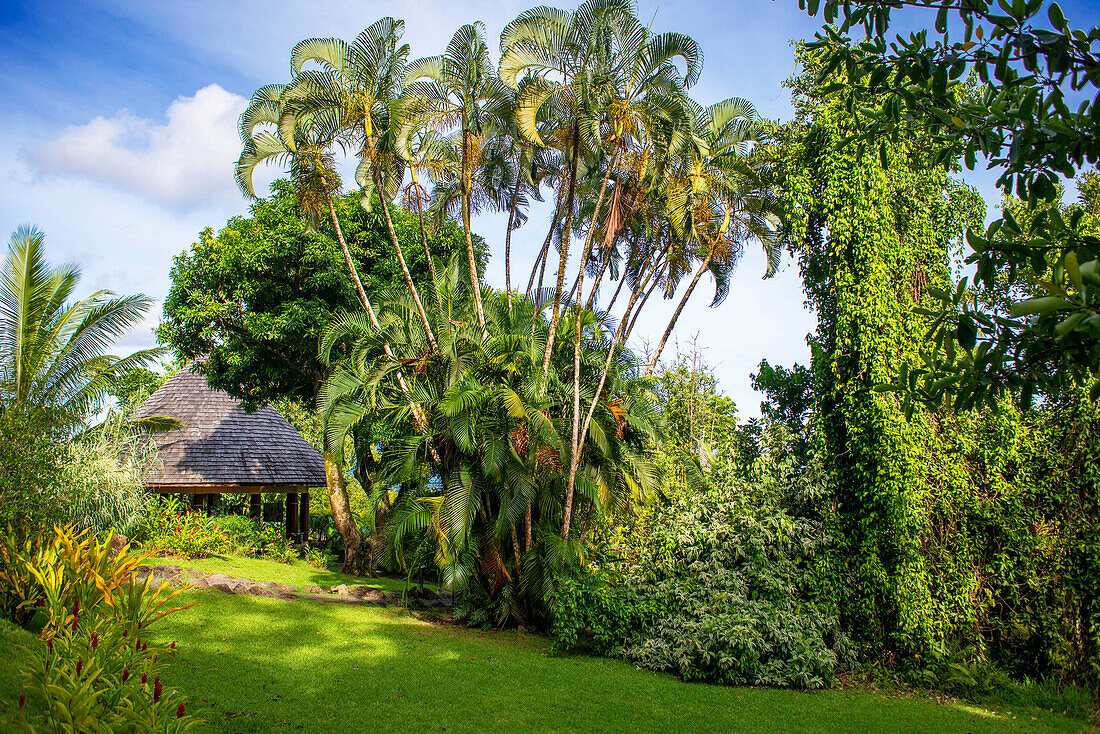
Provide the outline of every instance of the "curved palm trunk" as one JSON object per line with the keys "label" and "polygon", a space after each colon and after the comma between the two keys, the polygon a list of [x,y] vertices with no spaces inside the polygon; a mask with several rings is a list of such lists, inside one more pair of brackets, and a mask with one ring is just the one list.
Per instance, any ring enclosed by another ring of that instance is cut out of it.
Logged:
{"label": "curved palm trunk", "polygon": [[[357,270],[343,235],[335,210],[331,194],[327,198],[331,217],[347,264],[361,302],[367,313],[373,327],[381,333],[381,328],[375,312],[364,290]],[[412,402],[411,393],[403,374],[397,373],[399,384],[405,396],[410,402],[410,407],[415,414],[422,415],[422,410]],[[439,465],[440,459],[434,447],[429,442],[429,449],[435,463]],[[395,357],[387,341],[384,345],[384,352],[390,357]]]}
{"label": "curved palm trunk", "polygon": [[[565,497],[565,515],[562,538],[568,538],[568,528],[574,493],[576,469],[579,464],[579,458],[583,440],[581,425],[580,364],[582,334],[579,316],[575,319],[574,332],[573,389],[572,450],[570,474]],[[578,301],[583,295],[583,285],[585,266],[590,255],[595,232],[595,224],[603,202],[611,172],[617,161],[617,152],[613,157],[604,175],[589,226],[581,256],[581,263],[574,285]],[[609,355],[615,350],[613,343]]]}
{"label": "curved palm trunk", "polygon": [[342,232],[335,209],[331,193],[326,194],[329,211],[341,249],[361,303],[370,315],[373,323],[377,326],[377,321],[373,310],[364,289],[356,266]]}
{"label": "curved palm trunk", "polygon": [[509,206],[509,217],[507,227],[505,245],[505,270],[507,306],[510,313],[512,309],[512,293],[510,272],[511,268],[510,256],[511,252],[511,241],[513,226],[515,219],[516,204],[521,183],[520,173],[517,169],[517,179],[512,194]]}
{"label": "curved palm trunk", "polygon": [[342,472],[329,451],[325,451],[324,455],[327,491],[334,521],[344,541],[345,557],[342,572],[352,574],[359,574],[362,565],[359,554],[363,542],[361,533],[355,524],[346,490],[346,482]]}
{"label": "curved palm trunk", "polygon": [[574,144],[570,167],[569,186],[565,212],[566,221],[563,229],[561,246],[554,299],[554,304],[543,361],[542,372],[544,376],[548,373],[549,365],[561,312],[562,292],[564,286],[565,270],[567,265],[569,246],[569,238],[572,221],[572,213],[580,146],[579,131],[574,128]]}
{"label": "curved palm trunk", "polygon": [[716,247],[712,246],[694,275],[686,291],[680,301],[663,334],[656,351],[647,367],[646,375],[649,376],[653,371],[672,331],[685,306],[698,282],[712,260],[715,252]]}
{"label": "curved palm trunk", "polygon": [[539,284],[539,290],[542,286],[542,276],[545,271],[545,264],[547,255],[552,239],[553,233],[558,223],[560,214],[556,205],[549,230],[542,247],[533,264],[526,291],[529,297],[532,293],[537,273]]}
{"label": "curved palm trunk", "polygon": [[387,200],[382,188],[379,174],[376,170],[374,173],[375,185],[378,190],[384,217],[388,233],[395,250],[405,280],[411,294],[416,308],[426,332],[429,342],[433,350],[436,348],[436,341],[417,289],[413,280],[405,259],[393,225]]}
{"label": "curved palm trunk", "polygon": [[410,166],[410,172],[415,189],[418,220],[422,244],[425,256],[429,269],[433,284],[438,282],[434,261],[431,254],[426,233],[426,229],[424,223],[424,217],[420,192],[422,192],[418,182],[418,178],[415,171],[415,167]]}
{"label": "curved palm trunk", "polygon": [[[601,394],[606,382],[616,349],[625,336],[627,319],[649,281],[657,272],[651,268],[646,277],[635,286],[625,312],[609,347],[604,367],[590,406],[583,423],[579,427],[571,458],[567,483],[567,489],[561,538],[568,539],[570,530],[576,477],[579,465],[582,446],[596,409]],[[574,399],[579,404],[579,393]]]}
{"label": "curved palm trunk", "polygon": [[467,121],[463,112],[463,139],[461,180],[462,190],[461,203],[463,226],[467,250],[468,266],[475,303],[475,308],[479,323],[484,333],[486,324],[484,314],[480,281],[474,248],[472,243],[470,203],[471,191],[469,165],[469,148],[471,144],[470,135],[466,129]]}

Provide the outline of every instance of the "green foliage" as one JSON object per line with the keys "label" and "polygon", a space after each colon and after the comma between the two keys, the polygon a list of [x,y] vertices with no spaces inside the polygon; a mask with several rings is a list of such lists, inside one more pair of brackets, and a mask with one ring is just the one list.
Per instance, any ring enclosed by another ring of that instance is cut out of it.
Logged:
{"label": "green foliage", "polygon": [[201,512],[194,511],[175,495],[165,495],[152,503],[144,520],[137,530],[135,538],[147,551],[201,558],[212,554],[228,552],[232,547],[232,542],[221,530],[217,520],[207,517]]}
{"label": "green foliage", "polygon": [[18,730],[30,732],[150,732],[182,733],[193,729],[198,721],[186,714],[186,701],[177,691],[163,688],[158,674],[172,648],[149,647],[149,627],[158,620],[182,608],[167,606],[182,590],[167,592],[168,582],[155,589],[133,580],[140,558],[123,553],[112,557],[109,542],[98,542],[85,531],[57,528],[20,542],[5,541],[0,550],[8,573],[0,577],[0,594],[10,595],[16,590],[11,581],[17,577],[33,577],[40,600],[32,603],[47,616],[41,636],[46,643],[22,651],[31,661],[20,674],[31,706],[19,705],[7,722]]}
{"label": "green foliage", "polygon": [[131,429],[115,414],[102,424],[78,437],[67,446],[63,485],[67,491],[72,520],[78,529],[87,529],[98,535],[113,531],[130,537],[142,522],[154,497],[144,489],[144,479],[156,458],[156,448],[146,435]]}
{"label": "green foliage", "polygon": [[569,582],[558,593],[553,633],[558,646],[571,647],[582,641],[600,653],[616,655],[652,669],[673,672],[687,680],[703,680],[734,684],[818,688],[828,686],[838,665],[847,655],[846,642],[835,615],[815,600],[818,584],[805,565],[823,551],[826,539],[820,524],[790,516],[780,505],[776,486],[737,483],[710,489],[658,511],[641,542],[641,558],[631,565],[612,563],[598,575]]}
{"label": "green foliage", "polygon": [[[937,316],[919,369],[899,373],[894,388],[913,399],[933,405],[952,398],[956,406],[995,406],[1002,395],[1030,396],[1088,383],[1100,373],[1100,239],[1081,209],[1064,215],[1052,206],[1061,196],[1060,179],[1073,178],[1100,160],[1100,82],[1094,48],[1100,28],[1074,29],[1056,2],[915,1],[930,23],[935,11],[935,29],[888,41],[893,2],[874,0],[858,4],[799,0],[813,16],[821,5],[828,24],[808,47],[822,60],[818,82],[827,82],[853,124],[836,143],[895,162],[899,142],[916,135],[927,141],[934,165],[961,160],[972,170],[980,159],[999,174],[997,184],[1005,194],[1019,196],[1033,215],[1023,224],[1008,208],[984,230],[974,221],[966,234],[976,284],[990,291],[999,281],[1026,282],[1032,272],[1039,276],[1042,292],[1014,299],[1007,314],[984,309],[969,292],[966,278],[956,288],[941,286],[928,309]],[[862,25],[864,40],[850,38],[848,32]]]}
{"label": "green foliage", "polygon": [[305,550],[304,559],[310,566],[320,570],[326,570],[336,562],[336,556],[316,548],[309,548]]}
{"label": "green foliage", "polygon": [[[197,243],[177,257],[172,271],[172,286],[165,301],[165,317],[157,336],[184,360],[207,356],[201,370],[213,386],[253,405],[289,399],[311,404],[327,371],[316,353],[324,329],[337,313],[357,308],[358,303],[330,222],[320,221],[311,229],[286,181],[273,183],[271,196],[254,202],[249,216],[233,217],[220,232],[205,229]],[[400,282],[401,272],[387,252],[380,215],[365,212],[359,205],[357,194],[350,194],[335,201],[339,221],[365,286],[372,293]],[[461,243],[453,222],[428,241],[434,257],[444,258]],[[392,213],[399,236],[415,243],[420,237],[414,217],[396,208]],[[428,271],[423,254],[410,247],[408,262],[419,279]]]}
{"label": "green foliage", "polygon": [[63,498],[62,481],[66,471],[65,460],[66,454],[57,423],[46,411],[36,410],[28,412],[16,406],[0,406],[0,525],[16,524],[28,528],[38,527],[61,520],[67,515]]}
{"label": "green foliage", "polygon": [[815,397],[813,450],[827,471],[831,500],[822,509],[837,547],[829,556],[827,577],[838,601],[843,626],[866,653],[877,654],[887,648],[909,655],[929,656],[949,619],[936,611],[929,560],[923,553],[928,526],[928,490],[919,479],[927,460],[918,451],[931,419],[920,414],[907,421],[898,399],[874,389],[917,360],[917,349],[928,323],[924,314],[933,301],[932,289],[947,287],[949,259],[965,227],[980,217],[981,208],[974,192],[952,180],[925,137],[906,137],[888,145],[888,163],[837,144],[856,131],[841,97],[819,79],[822,70],[816,57],[803,53],[804,73],[791,81],[799,119],[782,130],[778,169],[789,199],[788,223],[801,235],[800,260],[807,298],[818,314],[818,330],[812,340]]}
{"label": "green foliage", "polygon": [[294,563],[299,557],[298,551],[292,541],[284,536],[281,536],[266,543],[263,548],[264,556],[271,560],[281,563],[288,564]]}

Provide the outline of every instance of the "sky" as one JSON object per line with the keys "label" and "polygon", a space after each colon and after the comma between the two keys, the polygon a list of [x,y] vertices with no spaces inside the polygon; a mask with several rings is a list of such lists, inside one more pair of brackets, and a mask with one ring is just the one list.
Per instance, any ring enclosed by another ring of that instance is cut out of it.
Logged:
{"label": "sky", "polygon": [[[235,125],[249,95],[262,84],[289,81],[289,50],[296,41],[313,36],[352,38],[364,27],[385,14],[404,19],[412,58],[437,54],[461,24],[483,20],[493,51],[503,25],[536,2],[427,0],[401,2],[276,0],[227,2],[221,0],[38,2],[0,2],[0,170],[0,236],[27,222],[45,232],[48,256],[54,263],[75,262],[83,268],[83,293],[106,288],[122,294],[141,292],[158,300],[143,324],[119,341],[117,354],[152,345],[174,257],[188,248],[204,227],[221,228],[229,217],[247,212],[248,204],[233,182],[232,168],[241,148]],[[812,37],[821,22],[799,11],[796,0],[664,0],[640,0],[640,15],[657,31],[674,30],[694,37],[702,47],[705,66],[692,95],[704,105],[733,96],[749,98],[766,119],[790,119],[793,113],[783,81],[794,72],[792,41]],[[762,359],[785,365],[809,361],[806,337],[815,327],[815,317],[805,309],[797,265],[787,255],[777,276],[764,281],[765,263],[757,245],[748,244],[725,303],[709,309],[713,284],[703,281],[678,322],[675,337],[682,349],[696,344],[745,418],[758,415],[760,396],[751,389],[750,375]],[[514,235],[513,279],[525,281],[549,217],[537,214]],[[639,350],[659,339],[679,298],[648,305],[634,330],[633,346]],[[505,218],[485,215],[475,219],[474,229],[501,252]],[[1095,26],[1100,13],[1090,2],[1061,3],[1072,26]],[[490,285],[503,286],[503,254],[485,272]],[[995,201],[991,175],[972,179],[988,201]],[[257,190],[264,190],[277,171],[257,175]]]}

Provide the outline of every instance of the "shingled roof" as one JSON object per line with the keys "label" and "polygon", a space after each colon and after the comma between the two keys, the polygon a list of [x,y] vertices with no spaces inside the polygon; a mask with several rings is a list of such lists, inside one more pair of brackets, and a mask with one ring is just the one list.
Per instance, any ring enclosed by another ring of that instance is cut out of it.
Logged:
{"label": "shingled roof", "polygon": [[323,457],[273,407],[265,407],[251,413],[226,393],[211,388],[202,375],[186,368],[171,378],[138,407],[135,417],[163,416],[175,418],[183,424],[183,429],[153,435],[158,449],[158,461],[145,480],[149,488],[159,492],[264,491],[297,491],[326,484]]}

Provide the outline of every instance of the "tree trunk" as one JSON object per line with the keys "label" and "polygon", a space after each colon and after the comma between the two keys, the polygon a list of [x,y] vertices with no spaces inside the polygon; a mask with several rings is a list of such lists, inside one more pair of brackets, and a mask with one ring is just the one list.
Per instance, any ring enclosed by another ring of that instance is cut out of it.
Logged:
{"label": "tree trunk", "polygon": [[421,189],[414,167],[410,165],[410,171],[415,191],[418,219],[421,236],[422,245],[432,280],[434,290],[434,284],[438,281],[433,258],[431,254],[426,233],[421,197],[420,193]]}
{"label": "tree trunk", "polygon": [[[580,376],[581,328],[579,313],[574,325],[573,395],[572,448],[570,478],[567,485],[565,501],[565,514],[562,537],[567,539],[569,519],[572,507],[576,468],[579,464],[579,457],[583,440],[580,435],[581,421]],[[578,274],[574,284],[578,301],[583,295],[583,278],[587,260],[590,254],[595,231],[595,224],[606,193],[606,189],[610,174],[617,160],[617,153],[612,159],[604,176],[591,218],[581,258]]]}
{"label": "tree trunk", "polygon": [[579,132],[575,128],[574,133],[575,138],[570,168],[569,186],[564,215],[566,219],[562,234],[562,239],[554,298],[554,305],[548,333],[547,343],[545,348],[542,369],[543,376],[547,374],[554,344],[556,332],[561,310],[562,290],[564,286],[565,273],[568,257],[570,231],[572,222],[572,213],[573,201],[579,156]]}
{"label": "tree trunk", "polygon": [[375,171],[374,175],[375,185],[379,193],[384,218],[388,233],[395,250],[405,281],[414,301],[415,306],[426,332],[430,344],[433,350],[436,348],[436,341],[420,297],[404,257],[403,252],[394,229],[387,201],[382,188],[380,175]]}
{"label": "tree trunk", "polygon": [[[586,417],[578,432],[570,460],[561,537],[567,540],[569,536],[576,476],[579,466],[581,449],[609,372],[615,351],[626,330],[626,317],[630,313],[648,282],[656,273],[652,268],[646,278],[638,283],[634,288],[627,308],[609,347],[603,370]],[[579,395],[574,399],[579,403]]]}
{"label": "tree trunk", "polygon": [[335,209],[331,193],[326,195],[330,214],[341,249],[361,303],[371,316],[373,321],[377,326],[377,321],[363,286],[355,264],[342,232]]}
{"label": "tree trunk", "polygon": [[558,208],[560,205],[560,200],[556,205],[549,230],[542,247],[532,267],[526,292],[530,297],[537,273],[539,277],[539,290],[542,286],[542,275],[545,270],[545,263],[549,248],[551,244],[554,231],[557,226],[560,214]]}
{"label": "tree trunk", "polygon": [[521,181],[521,174],[517,165],[517,180],[514,186],[509,207],[509,217],[507,227],[505,245],[505,267],[506,289],[507,306],[510,314],[512,309],[512,293],[510,272],[511,266],[510,260],[511,248],[511,240],[516,208]]}
{"label": "tree trunk", "polygon": [[667,341],[680,315],[698,282],[712,260],[716,249],[713,245],[697,270],[685,293],[681,299],[663,334],[656,351],[647,367],[646,376],[651,375]]}
{"label": "tree trunk", "polygon": [[363,540],[352,514],[346,490],[346,482],[342,472],[330,453],[326,451],[324,455],[326,474],[326,484],[334,522],[344,541],[345,557],[342,572],[359,575],[360,567],[359,553]]}
{"label": "tree trunk", "polygon": [[485,321],[482,296],[476,258],[471,236],[470,189],[468,162],[470,139],[470,135],[466,128],[467,121],[463,115],[463,139],[461,181],[461,211],[465,239],[466,243],[469,272],[474,295],[475,307],[479,323],[484,333],[485,329]]}

